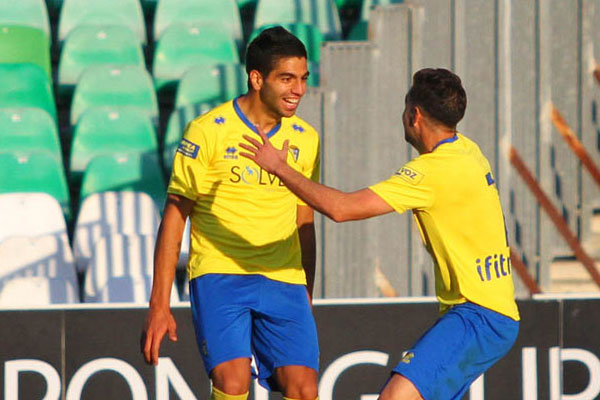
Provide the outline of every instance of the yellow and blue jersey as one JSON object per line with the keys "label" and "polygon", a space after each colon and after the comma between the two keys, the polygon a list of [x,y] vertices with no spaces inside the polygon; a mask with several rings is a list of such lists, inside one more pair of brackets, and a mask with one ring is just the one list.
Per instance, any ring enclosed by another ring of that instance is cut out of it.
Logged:
{"label": "yellow and blue jersey", "polygon": [[502,209],[489,162],[475,143],[460,133],[436,147],[432,152],[421,155],[407,163],[391,177],[370,187],[370,188],[398,212],[412,210],[426,247],[434,261],[436,294],[443,312],[453,305],[470,301],[519,321],[519,312],[515,302],[510,253]]}
{"label": "yellow and blue jersey", "polygon": [[[219,106],[189,123],[175,155],[168,192],[196,201],[191,214],[191,240],[188,273],[190,279],[209,273],[232,274],[259,274],[274,280],[296,284],[306,284],[306,279],[301,260],[301,252],[296,221],[298,205],[305,205],[274,175],[267,173],[250,160],[239,155],[240,150],[239,143],[244,141],[242,134],[258,136],[256,129],[233,100]],[[284,141],[289,140],[288,164],[308,178],[318,182],[320,171],[319,135],[311,126],[298,117],[294,117],[284,118],[267,135],[275,148],[282,148]]]}

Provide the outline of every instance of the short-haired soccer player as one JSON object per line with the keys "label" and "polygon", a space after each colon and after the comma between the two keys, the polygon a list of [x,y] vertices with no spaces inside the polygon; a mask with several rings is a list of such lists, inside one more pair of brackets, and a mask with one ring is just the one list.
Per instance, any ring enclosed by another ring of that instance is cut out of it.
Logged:
{"label": "short-haired soccer player", "polygon": [[285,399],[316,400],[319,351],[316,327],[311,307],[315,262],[314,211],[287,189],[277,177],[257,167],[252,161],[239,156],[238,145],[244,134],[259,136],[263,134],[279,146],[289,142],[289,163],[304,177],[317,181],[319,176],[319,140],[317,131],[295,115],[300,100],[305,93],[308,74],[306,50],[302,42],[283,28],[275,27],[264,31],[248,46],[246,58],[248,93],[217,107],[189,124],[175,155],[164,214],[156,242],[154,278],[149,310],[144,328],[145,338],[143,352],[147,363],[157,364],[161,340],[167,332],[171,340],[176,340],[176,325],[168,304],[186,218],[191,220],[191,249],[188,265],[191,308],[198,344],[206,370],[212,381],[212,400],[239,400],[247,398],[252,375],[251,358],[256,359],[258,381],[268,389],[281,391]]}
{"label": "short-haired soccer player", "polygon": [[414,74],[412,86],[406,96],[403,120],[406,140],[419,152],[419,156],[407,163],[388,179],[367,188],[350,193],[345,193],[311,181],[297,173],[286,163],[287,143],[278,151],[265,135],[259,140],[246,136],[247,142],[239,144],[249,152],[241,154],[251,159],[267,171],[278,176],[286,186],[315,209],[337,222],[364,219],[395,211],[399,213],[412,210],[426,246],[434,261],[436,294],[440,304],[441,317],[405,355],[394,369],[380,395],[379,400],[437,399],[441,400],[460,399],[475,379],[506,354],[514,344],[519,330],[519,312],[515,302],[508,243],[502,210],[489,162],[475,143],[457,131],[456,127],[466,110],[466,95],[459,77],[446,69],[423,69]]}

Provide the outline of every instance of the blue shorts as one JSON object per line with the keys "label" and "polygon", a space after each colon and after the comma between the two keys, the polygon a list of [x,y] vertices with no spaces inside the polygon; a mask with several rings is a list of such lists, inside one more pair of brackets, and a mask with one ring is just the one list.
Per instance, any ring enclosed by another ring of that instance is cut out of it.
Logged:
{"label": "blue shorts", "polygon": [[510,350],[516,340],[520,323],[498,313],[472,303],[465,303],[453,307],[442,316],[417,342],[412,349],[404,353],[403,358],[393,371],[404,376],[414,384],[425,400],[460,400],[471,384],[476,379]]}
{"label": "blue shorts", "polygon": [[275,369],[282,366],[299,365],[311,368],[318,372],[319,350],[316,326],[305,286],[271,280],[261,275],[206,274],[190,281],[190,300],[197,341],[208,375],[220,363],[234,359],[253,356],[257,364],[259,384],[270,390],[279,390],[272,377]]}

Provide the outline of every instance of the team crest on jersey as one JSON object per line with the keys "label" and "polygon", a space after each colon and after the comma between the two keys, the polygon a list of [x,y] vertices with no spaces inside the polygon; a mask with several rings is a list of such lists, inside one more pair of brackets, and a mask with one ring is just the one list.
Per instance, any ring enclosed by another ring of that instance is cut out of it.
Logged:
{"label": "team crest on jersey", "polygon": [[418,184],[423,179],[424,175],[421,173],[412,168],[411,168],[404,166],[398,171],[394,174],[413,184]]}
{"label": "team crest on jersey", "polygon": [[291,153],[293,157],[295,162],[299,162],[298,161],[300,150],[297,146],[293,145],[291,145],[290,147],[289,145],[288,151]]}
{"label": "team crest on jersey", "polygon": [[182,139],[176,151],[184,156],[194,159],[198,156],[199,146],[192,142],[186,139]]}

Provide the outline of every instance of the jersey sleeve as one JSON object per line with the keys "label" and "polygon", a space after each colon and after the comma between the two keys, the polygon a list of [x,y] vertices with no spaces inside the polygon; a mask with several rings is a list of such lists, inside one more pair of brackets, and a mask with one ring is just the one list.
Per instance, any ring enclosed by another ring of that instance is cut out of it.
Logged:
{"label": "jersey sleeve", "polygon": [[[320,151],[320,144],[316,130],[314,133],[316,137],[315,143],[313,147],[313,151],[311,155],[311,159],[306,168],[304,168],[301,172],[305,177],[310,179],[315,182],[320,182],[320,173],[321,169],[320,158],[321,160]],[[300,206],[308,206],[305,202],[298,197],[297,204]]]}
{"label": "jersey sleeve", "polygon": [[199,192],[200,184],[206,175],[206,172],[210,164],[212,144],[209,136],[202,127],[203,124],[193,121],[187,125],[180,143],[176,151],[173,163],[171,176],[167,192],[180,195],[192,200],[196,199]]}
{"label": "jersey sleeve", "polygon": [[369,187],[374,192],[391,206],[397,213],[402,213],[408,210],[421,210],[430,207],[434,201],[434,190],[430,183],[431,179],[423,172],[425,169],[417,163],[409,162],[397,171],[394,175],[387,179]]}

